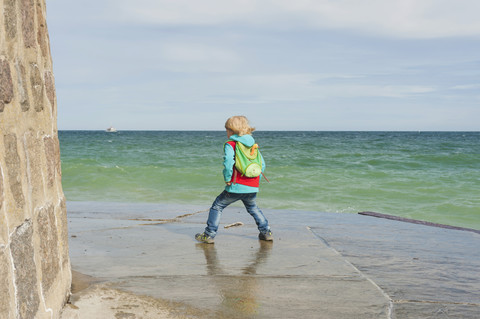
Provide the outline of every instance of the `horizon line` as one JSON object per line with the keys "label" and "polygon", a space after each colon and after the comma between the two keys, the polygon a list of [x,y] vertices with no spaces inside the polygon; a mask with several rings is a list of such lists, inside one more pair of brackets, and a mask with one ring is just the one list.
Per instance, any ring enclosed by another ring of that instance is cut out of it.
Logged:
{"label": "horizon line", "polygon": [[[289,129],[285,130],[255,130],[255,132],[406,132],[410,133],[435,132],[456,132],[475,133],[479,133],[480,131],[468,130],[294,130]],[[223,132],[225,129],[157,129],[132,129],[118,130],[118,128],[116,132],[110,132],[108,133],[129,132]],[[107,131],[104,129],[58,129],[58,131],[80,131],[103,132]]]}

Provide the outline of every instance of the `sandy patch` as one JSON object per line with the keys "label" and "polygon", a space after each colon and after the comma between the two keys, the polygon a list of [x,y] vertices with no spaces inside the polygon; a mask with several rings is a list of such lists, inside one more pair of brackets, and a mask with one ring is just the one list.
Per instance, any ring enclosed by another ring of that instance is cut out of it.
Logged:
{"label": "sandy patch", "polygon": [[69,302],[63,309],[60,319],[151,319],[177,319],[185,317],[169,309],[165,302],[146,296],[140,296],[132,293],[111,288],[108,283],[102,283],[95,278],[72,270],[72,294]]}
{"label": "sandy patch", "polygon": [[176,315],[172,315],[168,308],[161,304],[155,299],[143,296],[139,296],[131,293],[109,288],[102,285],[95,285],[86,289],[79,294],[75,296],[76,301],[70,304],[67,304],[62,313],[60,319],[134,319],[138,318],[147,319],[182,318]]}

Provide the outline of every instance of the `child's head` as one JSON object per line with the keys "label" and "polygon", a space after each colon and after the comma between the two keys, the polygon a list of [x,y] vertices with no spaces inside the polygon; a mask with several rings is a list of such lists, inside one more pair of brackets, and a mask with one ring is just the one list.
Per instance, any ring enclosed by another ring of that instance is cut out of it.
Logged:
{"label": "child's head", "polygon": [[255,128],[250,126],[249,123],[248,119],[244,116],[232,116],[227,120],[225,124],[225,128],[230,131],[239,136],[250,134],[254,131],[255,131]]}

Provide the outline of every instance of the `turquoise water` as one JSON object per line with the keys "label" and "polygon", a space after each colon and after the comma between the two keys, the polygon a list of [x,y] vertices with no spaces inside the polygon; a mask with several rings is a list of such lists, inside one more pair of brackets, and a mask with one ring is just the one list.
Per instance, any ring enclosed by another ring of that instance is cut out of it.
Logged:
{"label": "turquoise water", "polygon": [[[347,213],[370,211],[458,226],[480,229],[480,132],[254,132],[255,137],[267,163],[266,174],[271,183],[262,182],[259,203],[262,208],[302,210]],[[208,206],[223,188],[222,165],[222,146],[226,139],[225,132],[215,131],[134,131],[111,133],[96,131],[60,131],[63,188],[69,201],[102,201],[172,203],[188,203]]]}

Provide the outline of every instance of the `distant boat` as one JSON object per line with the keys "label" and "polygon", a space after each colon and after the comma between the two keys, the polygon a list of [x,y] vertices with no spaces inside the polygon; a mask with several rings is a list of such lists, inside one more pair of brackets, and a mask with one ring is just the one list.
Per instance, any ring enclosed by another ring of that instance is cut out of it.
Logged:
{"label": "distant boat", "polygon": [[112,126],[108,128],[107,127],[106,132],[117,132],[117,130]]}

